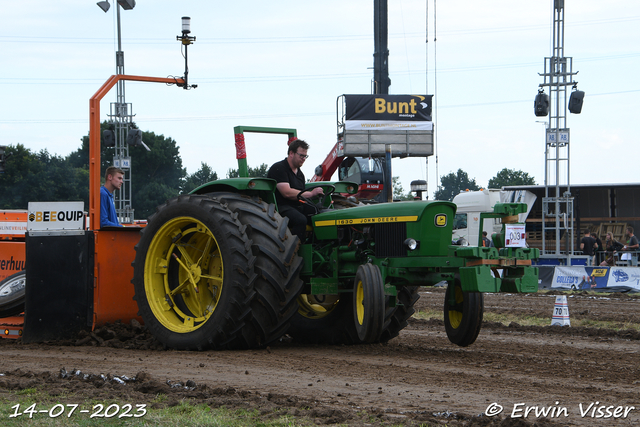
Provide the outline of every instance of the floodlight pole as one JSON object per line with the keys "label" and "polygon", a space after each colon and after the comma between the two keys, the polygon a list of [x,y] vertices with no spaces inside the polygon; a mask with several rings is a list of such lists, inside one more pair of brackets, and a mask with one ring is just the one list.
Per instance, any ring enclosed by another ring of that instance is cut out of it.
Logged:
{"label": "floodlight pole", "polygon": [[[565,244],[564,252],[566,265],[571,265],[571,260],[574,250],[574,199],[571,193],[570,180],[570,130],[566,124],[567,110],[567,86],[574,86],[578,83],[573,80],[573,76],[579,73],[573,71],[572,58],[564,56],[564,0],[553,0],[554,4],[553,49],[553,56],[545,58],[545,66],[544,73],[538,73],[544,77],[544,83],[539,84],[540,88],[548,87],[551,95],[550,112],[550,118],[545,137],[545,195],[543,199],[542,244],[542,255],[552,255],[559,258],[561,254],[561,240],[564,236]],[[554,236],[554,250],[547,250],[546,243],[547,233]],[[561,194],[561,186],[566,186],[566,190]],[[547,223],[547,219],[553,220],[553,225]]]}
{"label": "floodlight pole", "polygon": [[[125,98],[125,81],[120,79],[117,83],[116,102],[111,104],[110,114],[108,116],[115,121],[115,149],[113,162],[114,166],[121,168],[124,172],[123,184],[120,190],[116,191],[114,195],[114,201],[118,217],[122,223],[132,223],[134,219],[134,210],[132,206],[132,168],[131,159],[129,153],[129,148],[126,142],[127,132],[131,126],[133,117],[132,112],[131,105],[126,103]],[[124,62],[124,52],[122,51],[120,9],[121,5],[115,0],[117,28],[116,75],[125,75]]]}
{"label": "floodlight pole", "polygon": [[[114,202],[118,218],[121,223],[132,223],[134,219],[134,212],[131,201],[132,188],[131,181],[131,160],[126,142],[127,131],[131,126],[133,116],[131,106],[125,102],[125,84],[123,79],[116,82],[117,86],[116,103],[111,103],[109,117],[111,123],[115,123],[114,130],[115,147],[112,165],[124,171],[123,184],[120,189],[114,192]],[[117,30],[116,75],[124,75],[124,52],[122,51],[120,13],[120,7],[129,10],[135,8],[135,0],[114,0],[116,10]],[[109,0],[97,2],[97,5],[106,13],[110,8]]]}

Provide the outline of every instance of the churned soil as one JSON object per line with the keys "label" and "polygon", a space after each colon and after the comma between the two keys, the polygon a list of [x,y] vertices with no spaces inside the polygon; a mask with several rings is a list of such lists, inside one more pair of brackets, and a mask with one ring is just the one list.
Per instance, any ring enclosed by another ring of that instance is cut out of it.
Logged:
{"label": "churned soil", "polygon": [[[279,342],[259,350],[186,352],[164,349],[139,323],[109,325],[67,341],[23,345],[19,340],[0,339],[1,370],[0,397],[5,401],[19,400],[16,391],[32,388],[43,390],[57,402],[74,403],[116,400],[122,402],[160,407],[173,406],[184,400],[216,407],[255,410],[264,421],[287,414],[313,424],[495,426],[639,425],[640,421],[640,332],[624,328],[625,323],[640,323],[640,295],[598,295],[579,293],[568,297],[570,318],[614,322],[622,328],[503,325],[486,321],[475,344],[462,349],[448,342],[442,320],[414,318],[398,337],[385,344],[349,346],[302,346],[285,337]],[[485,294],[485,312],[549,318],[550,326],[555,300],[555,293],[525,295]],[[425,288],[416,306],[420,310],[443,310],[444,289]]]}

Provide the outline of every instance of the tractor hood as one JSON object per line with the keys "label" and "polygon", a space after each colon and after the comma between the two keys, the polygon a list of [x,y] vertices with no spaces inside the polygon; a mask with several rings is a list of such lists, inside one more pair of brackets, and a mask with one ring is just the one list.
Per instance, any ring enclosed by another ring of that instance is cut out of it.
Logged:
{"label": "tractor hood", "polygon": [[318,214],[313,217],[314,226],[321,227],[331,225],[345,225],[390,222],[410,222],[419,221],[427,206],[435,203],[440,204],[446,203],[456,206],[449,202],[419,201],[372,204],[346,209],[337,209],[328,211]]}
{"label": "tractor hood", "polygon": [[320,240],[337,238],[339,227],[360,227],[370,225],[381,226],[385,227],[393,223],[406,223],[407,237],[425,240],[433,240],[435,252],[446,251],[447,246],[451,243],[450,235],[445,234],[451,230],[456,207],[452,202],[444,201],[409,201],[405,202],[383,203],[343,209],[337,209],[328,211],[315,215],[312,219],[315,236]]}

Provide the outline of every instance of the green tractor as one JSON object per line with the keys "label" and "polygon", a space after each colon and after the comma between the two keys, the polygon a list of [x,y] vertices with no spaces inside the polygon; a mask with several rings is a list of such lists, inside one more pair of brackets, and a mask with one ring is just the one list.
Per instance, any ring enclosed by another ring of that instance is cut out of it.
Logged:
{"label": "green tractor", "polygon": [[415,201],[361,205],[349,201],[348,196],[357,192],[357,185],[347,182],[316,182],[307,184],[307,190],[320,185],[325,194],[315,200],[304,200],[317,207],[318,213],[312,217],[305,242],[301,242],[288,230],[288,219],[279,215],[275,200],[275,180],[247,177],[215,181],[166,202],[149,219],[136,248],[133,284],[140,315],[153,335],[167,347],[179,349],[242,349],[262,347],[288,334],[300,342],[324,344],[350,344],[386,342],[397,336],[413,313],[420,287],[448,283],[444,304],[444,318],[446,333],[451,342],[460,346],[468,346],[476,340],[482,324],[484,292],[536,292],[538,288],[538,269],[530,264],[540,254],[537,249],[510,247],[513,231],[508,228],[527,207],[523,204],[497,204],[493,213],[482,214],[480,218],[503,218],[502,232],[493,236],[496,247],[465,247],[452,245],[452,225],[457,206],[447,201]]}

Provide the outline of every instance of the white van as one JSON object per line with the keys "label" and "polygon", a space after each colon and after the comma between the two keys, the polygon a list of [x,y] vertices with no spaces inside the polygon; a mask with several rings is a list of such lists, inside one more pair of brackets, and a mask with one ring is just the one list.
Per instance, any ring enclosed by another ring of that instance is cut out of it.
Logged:
{"label": "white van", "polygon": [[466,246],[477,246],[479,241],[479,236],[482,231],[486,231],[490,240],[492,234],[500,232],[502,225],[500,219],[492,218],[485,219],[483,223],[483,230],[479,230],[480,218],[480,212],[493,212],[493,208],[496,203],[510,203],[514,202],[525,203],[528,205],[527,213],[520,214],[519,222],[525,222],[528,214],[536,198],[534,194],[526,190],[510,191],[506,191],[498,189],[485,189],[477,191],[465,191],[460,193],[454,197],[453,201],[457,206],[456,215],[453,224],[452,242],[453,241]]}

